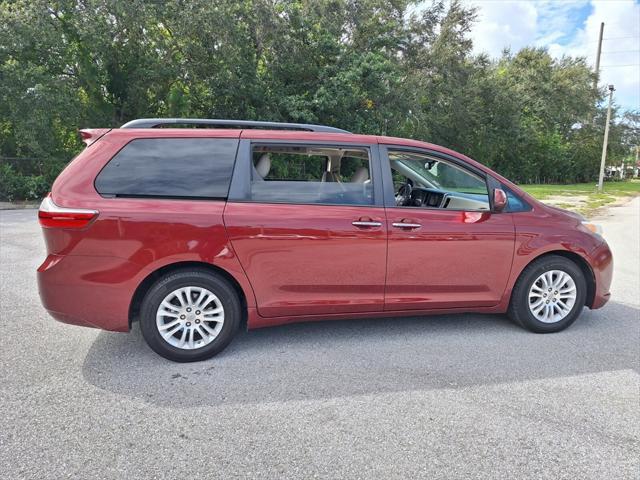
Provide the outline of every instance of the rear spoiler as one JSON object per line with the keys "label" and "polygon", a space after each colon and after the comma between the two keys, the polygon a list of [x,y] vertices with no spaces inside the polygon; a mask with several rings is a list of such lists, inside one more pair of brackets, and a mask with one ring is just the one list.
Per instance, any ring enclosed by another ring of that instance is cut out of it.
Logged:
{"label": "rear spoiler", "polygon": [[107,129],[101,128],[103,129],[80,129],[79,132],[83,142],[85,143],[87,147],[89,146],[99,139],[112,129]]}

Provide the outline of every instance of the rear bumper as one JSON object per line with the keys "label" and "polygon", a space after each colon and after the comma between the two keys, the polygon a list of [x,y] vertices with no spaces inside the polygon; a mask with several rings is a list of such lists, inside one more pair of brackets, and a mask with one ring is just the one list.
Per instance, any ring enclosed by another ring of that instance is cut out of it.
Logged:
{"label": "rear bumper", "polygon": [[607,243],[605,241],[590,254],[590,261],[595,279],[595,289],[593,299],[589,308],[598,309],[605,305],[610,300],[610,289],[613,271],[613,259],[611,251]]}
{"label": "rear bumper", "polygon": [[129,307],[135,288],[135,279],[140,272],[140,267],[130,261],[114,257],[59,255],[48,256],[37,272],[38,287],[42,304],[52,317],[60,322],[122,332],[129,330]]}

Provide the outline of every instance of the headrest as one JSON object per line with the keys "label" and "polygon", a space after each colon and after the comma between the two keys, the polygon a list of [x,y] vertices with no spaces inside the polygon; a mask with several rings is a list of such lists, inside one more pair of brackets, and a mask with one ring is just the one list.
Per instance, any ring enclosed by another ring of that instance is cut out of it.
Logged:
{"label": "headrest", "polygon": [[265,153],[260,157],[256,163],[255,167],[256,171],[260,177],[264,179],[268,175],[270,171],[271,166],[271,162],[269,154]]}
{"label": "headrest", "polygon": [[369,172],[367,167],[362,166],[358,168],[351,178],[350,182],[355,183],[362,183],[366,182],[369,178]]}

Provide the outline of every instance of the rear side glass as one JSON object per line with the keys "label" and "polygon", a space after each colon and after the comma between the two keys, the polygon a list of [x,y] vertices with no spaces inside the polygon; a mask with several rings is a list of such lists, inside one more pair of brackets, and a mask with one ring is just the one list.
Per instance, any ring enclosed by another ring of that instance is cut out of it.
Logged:
{"label": "rear side glass", "polygon": [[370,174],[371,170],[369,151],[365,148],[355,147],[351,148],[322,145],[309,146],[270,145],[254,147],[252,153],[252,170],[250,186],[251,201],[280,203],[307,204],[369,205],[373,204],[373,185]]}
{"label": "rear side glass", "polygon": [[227,198],[238,144],[238,139],[202,138],[163,138],[161,139],[138,139],[130,142],[114,156],[98,175],[95,182],[96,189],[100,194],[127,197]]}

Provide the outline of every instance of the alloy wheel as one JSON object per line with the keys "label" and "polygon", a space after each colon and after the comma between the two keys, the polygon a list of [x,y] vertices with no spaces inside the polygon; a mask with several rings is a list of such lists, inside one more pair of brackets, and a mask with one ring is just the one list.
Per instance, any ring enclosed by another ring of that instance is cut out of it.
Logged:
{"label": "alloy wheel", "polygon": [[544,323],[555,323],[560,321],[567,317],[572,310],[577,298],[577,288],[574,279],[567,273],[561,270],[550,270],[540,275],[532,284],[529,290],[528,298],[530,311],[537,320]]}
{"label": "alloy wheel", "polygon": [[204,288],[195,286],[189,286],[176,289],[167,295],[160,304],[156,313],[156,325],[160,334],[165,341],[174,347],[186,350],[192,350],[204,347],[217,338],[224,324],[224,308],[218,297],[210,291]]}

